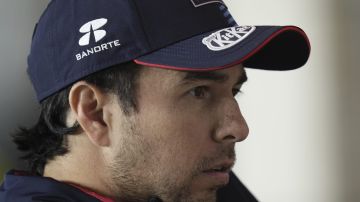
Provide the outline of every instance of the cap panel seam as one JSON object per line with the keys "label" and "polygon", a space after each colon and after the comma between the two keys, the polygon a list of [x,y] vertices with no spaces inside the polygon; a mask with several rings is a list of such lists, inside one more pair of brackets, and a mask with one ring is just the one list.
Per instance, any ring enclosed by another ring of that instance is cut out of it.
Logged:
{"label": "cap panel seam", "polygon": [[[52,73],[52,79],[54,79],[56,85],[58,83],[59,79],[59,77],[55,77],[56,74],[55,74],[54,70],[58,68],[58,64],[59,62],[57,57],[56,57],[57,47],[58,47],[56,43],[57,41],[53,39],[55,39],[57,38],[53,36],[57,33],[58,29],[58,24],[60,23],[54,23],[53,22],[54,30],[50,31],[49,35],[50,39],[50,41],[53,41],[53,44],[51,44],[51,50],[52,48],[51,55],[51,60],[52,60],[56,61],[54,63],[56,64],[52,65],[51,71]],[[57,0],[53,0],[55,5],[55,12],[52,12],[52,14],[51,18],[54,19],[55,19],[55,15],[58,10],[57,4],[58,2]]]}
{"label": "cap panel seam", "polygon": [[141,30],[143,33],[147,47],[147,49],[153,50],[152,49],[154,48],[150,46],[149,38],[144,27],[143,18],[143,17],[139,11],[138,6],[136,2],[136,0],[129,0],[127,1],[131,3],[130,4],[134,9],[137,15],[136,17],[140,24]]}
{"label": "cap panel seam", "polygon": [[[37,26],[36,25],[36,29],[33,34],[30,52],[28,56],[27,63],[28,65],[27,72],[30,79],[33,84],[33,88],[34,88],[36,92],[38,92],[42,90],[41,83],[40,81],[38,72],[41,72],[41,64],[39,64],[35,58],[34,60],[34,52],[33,54],[34,49],[36,49],[34,44],[34,40],[41,40],[40,38],[36,39],[35,38],[39,36],[37,36],[39,31],[39,27]],[[37,25],[41,24],[40,23],[45,17],[47,13],[47,12],[50,8],[54,4],[56,0],[53,0],[52,2],[51,0],[43,12],[40,16],[38,20]],[[49,36],[45,36],[51,38],[49,32]],[[29,64],[32,63],[34,63],[33,64]],[[36,65],[34,65],[35,62]]]}

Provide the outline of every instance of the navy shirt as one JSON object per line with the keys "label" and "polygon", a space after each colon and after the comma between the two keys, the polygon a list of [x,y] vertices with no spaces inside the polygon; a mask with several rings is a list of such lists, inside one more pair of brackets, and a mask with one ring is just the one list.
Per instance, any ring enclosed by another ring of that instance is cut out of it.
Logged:
{"label": "navy shirt", "polygon": [[[72,185],[57,181],[51,178],[38,176],[31,176],[15,171],[11,171],[6,174],[4,183],[0,186],[0,202],[74,202],[101,202],[110,201],[112,200],[100,195]],[[230,181],[228,185],[218,190],[218,202],[257,202],[255,198],[232,172],[230,175]],[[161,200],[157,198],[150,198],[148,202],[161,202]]]}

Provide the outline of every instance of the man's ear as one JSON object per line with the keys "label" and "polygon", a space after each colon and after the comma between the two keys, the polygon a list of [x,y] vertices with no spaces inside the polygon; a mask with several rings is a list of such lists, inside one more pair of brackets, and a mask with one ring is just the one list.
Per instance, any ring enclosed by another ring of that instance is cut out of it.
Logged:
{"label": "man's ear", "polygon": [[107,118],[104,117],[104,110],[109,103],[109,96],[94,85],[88,83],[83,81],[79,81],[73,85],[70,91],[69,96],[69,102],[71,110],[80,126],[93,144],[102,147],[111,145],[110,144],[109,132],[110,130],[108,126],[112,124],[106,122]]}

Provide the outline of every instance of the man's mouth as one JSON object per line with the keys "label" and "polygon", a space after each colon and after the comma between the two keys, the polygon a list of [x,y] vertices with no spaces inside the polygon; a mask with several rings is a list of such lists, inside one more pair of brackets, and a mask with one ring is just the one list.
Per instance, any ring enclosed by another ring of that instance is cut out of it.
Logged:
{"label": "man's mouth", "polygon": [[208,170],[203,171],[205,172],[228,172],[229,170],[230,169],[224,166],[220,166],[220,167],[213,168]]}
{"label": "man's mouth", "polygon": [[210,168],[203,171],[203,173],[213,181],[218,184],[224,185],[228,184],[229,180],[229,174],[231,169],[234,164],[234,161],[224,161],[222,162],[210,167]]}

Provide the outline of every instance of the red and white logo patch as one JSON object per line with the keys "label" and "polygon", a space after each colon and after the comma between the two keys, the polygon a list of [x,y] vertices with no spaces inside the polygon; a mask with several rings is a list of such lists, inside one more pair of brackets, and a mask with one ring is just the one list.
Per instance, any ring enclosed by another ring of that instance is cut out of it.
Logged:
{"label": "red and white logo patch", "polygon": [[231,27],[223,29],[211,34],[210,36],[203,38],[202,43],[207,46],[210,50],[215,51],[221,51],[229,48],[241,42],[253,32],[255,31],[256,27],[254,26],[234,26],[236,27]]}

